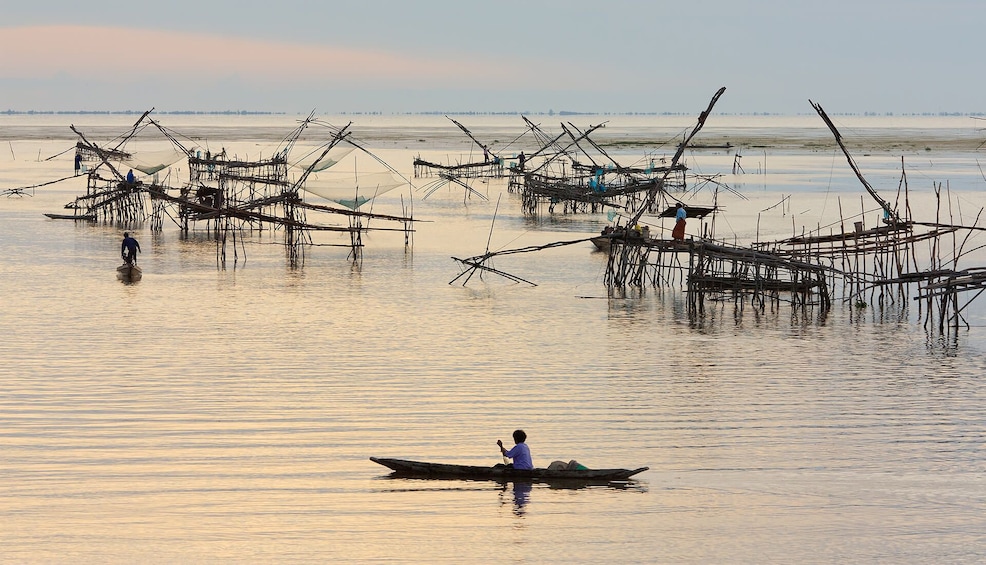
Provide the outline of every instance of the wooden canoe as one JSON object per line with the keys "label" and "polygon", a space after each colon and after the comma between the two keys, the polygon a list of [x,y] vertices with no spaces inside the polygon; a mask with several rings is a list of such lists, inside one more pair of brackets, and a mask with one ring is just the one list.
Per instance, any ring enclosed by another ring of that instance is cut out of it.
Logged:
{"label": "wooden canoe", "polygon": [[623,481],[650,468],[642,467],[635,469],[581,469],[575,470],[538,468],[531,470],[514,469],[503,465],[493,466],[476,466],[423,462],[398,459],[370,457],[371,461],[392,469],[397,476],[413,478],[441,478],[475,480],[516,479],[538,481]]}
{"label": "wooden canoe", "polygon": [[51,219],[59,219],[79,221],[83,221],[92,222],[96,220],[96,214],[66,214],[44,213],[45,216]]}
{"label": "wooden canoe", "polygon": [[122,279],[134,281],[139,280],[142,276],[142,269],[135,264],[130,264],[124,263],[117,268],[118,277]]}
{"label": "wooden canoe", "polygon": [[601,235],[591,238],[591,241],[598,251],[609,251],[611,247],[611,242],[614,237],[618,237],[614,234],[608,234],[604,235]]}
{"label": "wooden canoe", "polygon": [[597,250],[609,252],[613,240],[617,240],[623,244],[630,246],[635,245],[637,246],[649,243],[653,241],[649,236],[645,237],[637,232],[631,231],[631,237],[624,237],[623,232],[613,232],[597,236],[590,239]]}

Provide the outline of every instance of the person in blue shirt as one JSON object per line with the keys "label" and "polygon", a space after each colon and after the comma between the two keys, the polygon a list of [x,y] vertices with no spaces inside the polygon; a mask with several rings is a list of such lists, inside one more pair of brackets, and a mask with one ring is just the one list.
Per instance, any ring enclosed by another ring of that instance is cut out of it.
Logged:
{"label": "person in blue shirt", "polygon": [[513,437],[515,444],[510,450],[505,449],[501,440],[497,440],[497,443],[503,456],[512,459],[512,467],[515,469],[521,469],[530,470],[534,468],[529,448],[526,444],[526,433],[522,430],[518,429],[513,432]]}
{"label": "person in blue shirt", "polygon": [[132,265],[136,263],[137,254],[140,250],[139,242],[134,238],[130,236],[129,232],[125,232],[121,248],[121,255],[123,259],[128,265]]}
{"label": "person in blue shirt", "polygon": [[131,185],[135,183],[135,176],[132,169],[130,169],[127,174],[126,177],[126,182]]}

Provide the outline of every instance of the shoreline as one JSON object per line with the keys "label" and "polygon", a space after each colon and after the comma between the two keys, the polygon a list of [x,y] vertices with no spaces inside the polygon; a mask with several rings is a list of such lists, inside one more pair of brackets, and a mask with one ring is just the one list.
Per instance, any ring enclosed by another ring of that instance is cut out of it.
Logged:
{"label": "shoreline", "polygon": [[[976,152],[986,149],[986,134],[970,119],[868,118],[838,123],[844,143],[851,152]],[[826,151],[837,147],[836,139],[820,120],[800,116],[784,120],[769,117],[738,120],[727,116],[719,123],[708,123],[690,145],[689,151],[783,150]],[[372,118],[352,122],[354,137],[363,143],[379,148],[398,146],[414,150],[432,150],[436,148],[474,150],[476,145],[444,116]],[[179,116],[168,116],[161,121],[162,126],[194,142],[203,141],[215,144],[238,142],[279,142],[299,124],[297,120],[282,115],[241,117],[209,116],[183,119]],[[692,117],[677,117],[673,119],[636,119],[620,122],[607,121],[591,135],[592,140],[605,149],[675,152],[684,134],[695,125]],[[0,116],[0,143],[37,142],[63,142],[74,144],[79,138],[70,128],[73,122],[65,116]],[[507,151],[536,148],[536,143],[523,124],[507,117],[493,119],[479,117],[466,125],[478,140],[489,140],[492,148],[504,147]],[[97,116],[95,122],[75,124],[92,141],[115,138],[132,127],[131,116]],[[315,126],[305,131],[299,140],[320,143],[327,132]],[[558,133],[559,124],[547,123],[542,126],[548,132]],[[327,122],[343,123],[350,117],[332,116]],[[158,132],[156,138],[165,139]]]}

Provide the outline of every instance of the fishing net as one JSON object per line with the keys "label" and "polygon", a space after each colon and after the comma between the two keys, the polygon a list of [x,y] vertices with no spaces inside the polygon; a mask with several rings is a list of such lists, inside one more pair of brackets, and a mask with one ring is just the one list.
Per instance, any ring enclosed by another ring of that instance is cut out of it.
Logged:
{"label": "fishing net", "polygon": [[150,175],[162,170],[184,158],[186,155],[182,152],[176,149],[170,150],[150,151],[131,154],[129,158],[120,160],[121,165],[140,171],[145,174]]}
{"label": "fishing net", "polygon": [[406,183],[403,179],[398,178],[389,172],[381,172],[361,174],[355,176],[351,173],[329,173],[323,172],[318,174],[311,174],[307,179],[302,189],[311,194],[318,196],[354,210],[369,201]]}
{"label": "fishing net", "polygon": [[331,167],[340,161],[352,152],[355,148],[351,146],[338,146],[333,148],[322,157],[323,148],[317,148],[309,152],[296,161],[291,163],[291,166],[303,170],[305,170],[311,167],[313,173],[323,171]]}

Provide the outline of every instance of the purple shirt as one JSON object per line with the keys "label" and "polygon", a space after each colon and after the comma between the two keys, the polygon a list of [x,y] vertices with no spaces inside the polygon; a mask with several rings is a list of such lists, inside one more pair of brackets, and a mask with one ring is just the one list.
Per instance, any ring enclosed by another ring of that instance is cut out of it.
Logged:
{"label": "purple shirt", "polygon": [[514,468],[529,470],[534,468],[529,448],[524,442],[517,444],[505,453],[506,457],[512,459]]}

